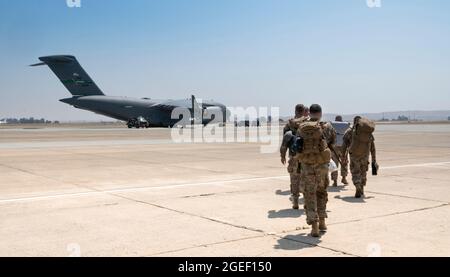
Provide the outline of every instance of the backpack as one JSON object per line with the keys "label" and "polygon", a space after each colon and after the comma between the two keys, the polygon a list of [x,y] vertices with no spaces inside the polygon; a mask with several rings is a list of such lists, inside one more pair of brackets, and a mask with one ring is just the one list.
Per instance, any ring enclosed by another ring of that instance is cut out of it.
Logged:
{"label": "backpack", "polygon": [[295,134],[297,133],[300,126],[300,124],[308,119],[308,118],[303,116],[299,118],[294,118],[289,120],[288,125],[293,134]]}
{"label": "backpack", "polygon": [[348,122],[342,122],[333,121],[331,124],[335,130],[336,132],[336,146],[338,146],[339,147],[343,145],[343,138],[345,133],[349,128],[350,130],[350,123]]}
{"label": "backpack", "polygon": [[363,118],[353,127],[352,136],[352,142],[349,148],[350,155],[358,156],[362,157],[368,155],[370,151],[370,140],[375,129],[375,123],[369,119]]}
{"label": "backpack", "polygon": [[328,146],[324,136],[323,129],[321,123],[316,121],[307,121],[300,124],[298,134],[303,140],[303,144],[302,151],[297,156],[298,160],[302,163],[309,164],[325,164],[330,162],[331,156],[331,152],[328,148]]}

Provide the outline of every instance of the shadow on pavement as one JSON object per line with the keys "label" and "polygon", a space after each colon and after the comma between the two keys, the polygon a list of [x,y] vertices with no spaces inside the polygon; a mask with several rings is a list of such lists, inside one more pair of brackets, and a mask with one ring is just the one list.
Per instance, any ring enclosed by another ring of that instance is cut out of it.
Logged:
{"label": "shadow on pavement", "polygon": [[275,194],[278,195],[288,196],[291,195],[290,190],[284,191],[280,190],[276,190]]}
{"label": "shadow on pavement", "polygon": [[338,192],[345,191],[349,190],[347,188],[347,186],[343,185],[341,186],[336,186],[338,187],[330,186],[328,187],[328,191],[331,192]]}
{"label": "shadow on pavement", "polygon": [[368,200],[373,198],[375,197],[368,197],[356,198],[352,196],[345,196],[343,197],[338,195],[338,196],[333,197],[336,199],[339,199],[349,203],[366,203],[365,199],[366,200]]}
{"label": "shadow on pavement", "polygon": [[274,246],[275,249],[290,250],[299,250],[307,248],[311,248],[314,247],[321,242],[320,237],[318,238],[314,238],[310,236],[309,237],[309,233],[300,233],[302,234],[292,235],[288,235],[279,239],[277,242],[278,244]]}
{"label": "shadow on pavement", "polygon": [[277,211],[273,210],[269,210],[268,213],[268,218],[297,218],[301,217],[304,213],[304,210],[300,209],[299,210],[289,209],[284,209],[282,210]]}

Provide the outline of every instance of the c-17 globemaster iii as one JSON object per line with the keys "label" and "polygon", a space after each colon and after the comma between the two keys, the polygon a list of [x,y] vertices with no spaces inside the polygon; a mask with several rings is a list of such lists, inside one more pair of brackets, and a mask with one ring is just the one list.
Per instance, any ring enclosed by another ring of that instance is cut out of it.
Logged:
{"label": "c-17 globemaster iii", "polygon": [[[48,65],[67,89],[72,95],[72,97],[59,100],[76,108],[86,110],[109,117],[126,122],[129,128],[152,127],[172,127],[181,121],[189,124],[192,122],[206,124],[212,121],[223,123],[227,122],[227,109],[225,105],[212,101],[207,101],[203,100],[200,104],[193,95],[191,99],[173,100],[155,100],[147,98],[138,99],[134,98],[111,96],[106,96],[99,88],[84,70],[74,56],[66,55],[58,55],[54,56],[39,57],[40,63],[34,64],[30,66]],[[172,118],[172,112],[176,109],[188,111],[188,118]]]}

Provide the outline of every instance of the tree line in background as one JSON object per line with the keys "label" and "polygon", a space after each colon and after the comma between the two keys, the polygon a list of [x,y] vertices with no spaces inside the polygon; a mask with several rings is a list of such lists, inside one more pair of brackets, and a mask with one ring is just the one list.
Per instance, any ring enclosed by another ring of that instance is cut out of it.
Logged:
{"label": "tree line in background", "polygon": [[21,119],[15,118],[9,118],[1,119],[0,122],[8,124],[59,124],[59,121],[52,121],[44,119],[45,118],[38,119],[31,117],[29,118],[19,118]]}
{"label": "tree line in background", "polygon": [[396,118],[392,119],[383,118],[379,121],[397,121],[401,122],[412,121],[419,121],[421,120],[415,119],[411,120],[408,116],[401,115]]}

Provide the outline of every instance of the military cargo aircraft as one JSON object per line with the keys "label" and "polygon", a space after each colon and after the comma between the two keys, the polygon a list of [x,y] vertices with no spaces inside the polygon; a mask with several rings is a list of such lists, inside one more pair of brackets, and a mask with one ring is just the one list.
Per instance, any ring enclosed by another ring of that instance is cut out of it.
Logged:
{"label": "military cargo aircraft", "polygon": [[[174,100],[155,100],[148,98],[134,98],[111,96],[106,96],[83,69],[75,57],[70,55],[57,55],[38,58],[41,62],[30,66],[36,66],[47,65],[55,74],[72,95],[72,97],[59,100],[76,108],[90,111],[102,115],[126,122],[129,128],[168,127],[172,127],[181,121],[190,123],[195,122],[208,125],[211,121],[225,123],[227,120],[227,110],[225,105],[212,101],[197,101],[193,95],[190,99]],[[189,111],[188,115],[190,118],[186,119],[181,116],[173,118],[172,113],[175,109],[179,109]]]}

